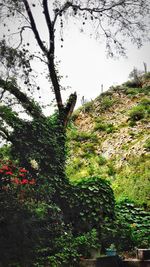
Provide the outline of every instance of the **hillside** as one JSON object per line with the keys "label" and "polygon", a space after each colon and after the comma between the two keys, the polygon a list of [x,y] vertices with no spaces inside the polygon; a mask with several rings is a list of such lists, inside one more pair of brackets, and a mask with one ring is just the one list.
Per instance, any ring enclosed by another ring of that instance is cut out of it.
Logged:
{"label": "hillside", "polygon": [[140,77],[140,83],[133,80],[127,82],[120,86],[112,87],[106,92],[102,94],[92,101],[87,103],[83,106],[74,112],[68,131],[68,152],[67,167],[66,171],[68,176],[71,180],[76,180],[85,177],[97,175],[110,181],[117,199],[126,197],[137,202],[138,203],[150,206],[150,134],[150,72]]}

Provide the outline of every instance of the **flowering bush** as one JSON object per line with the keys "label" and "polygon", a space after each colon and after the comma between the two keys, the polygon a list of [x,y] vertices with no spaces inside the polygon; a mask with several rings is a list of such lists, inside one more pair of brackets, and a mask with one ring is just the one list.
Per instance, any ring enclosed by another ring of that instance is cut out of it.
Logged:
{"label": "flowering bush", "polygon": [[13,164],[12,161],[8,160],[9,161],[2,161],[1,159],[0,164],[0,188],[3,189],[8,189],[13,185],[18,185],[16,186],[23,185],[33,185],[36,183],[34,178],[32,178],[28,171],[25,168],[19,167]]}

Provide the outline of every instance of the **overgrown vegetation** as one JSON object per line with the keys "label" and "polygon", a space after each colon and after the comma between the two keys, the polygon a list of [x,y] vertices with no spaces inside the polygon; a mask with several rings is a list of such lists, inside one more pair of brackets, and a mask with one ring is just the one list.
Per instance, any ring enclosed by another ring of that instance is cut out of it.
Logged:
{"label": "overgrown vegetation", "polygon": [[129,114],[130,121],[135,122],[145,118],[145,119],[149,119],[148,118],[150,115],[150,99],[146,98],[143,98],[138,104],[137,106],[133,107]]}
{"label": "overgrown vegetation", "polygon": [[[149,88],[147,85],[149,81],[149,73],[142,75],[143,87],[130,88],[125,84],[110,89],[112,102],[116,103],[118,102],[118,98],[123,100],[119,103],[120,111],[116,104],[112,115],[109,110],[99,113],[99,103],[104,96],[102,95],[93,102],[93,113],[89,114],[91,119],[89,119],[90,127],[87,125],[89,138],[83,142],[74,141],[72,137],[72,133],[69,129],[69,140],[71,140],[71,146],[68,146],[69,154],[67,161],[67,175],[73,180],[77,180],[83,177],[91,175],[97,175],[111,182],[115,195],[116,199],[120,199],[122,197],[127,197],[139,205],[145,204],[149,207],[150,206],[148,194],[150,189],[149,184],[149,178],[150,173],[149,164],[149,124],[150,120],[149,111],[150,107]],[[80,131],[78,129],[78,123],[80,126],[80,119],[83,122],[80,117],[81,109],[77,121],[74,119],[74,124],[76,128],[76,134],[80,136]],[[131,98],[128,91],[132,89],[135,97]],[[96,136],[95,141],[90,138],[90,133],[93,137],[93,132]],[[89,153],[85,153],[85,147],[89,147]],[[112,120],[110,118],[108,124],[108,116],[111,116]],[[84,129],[86,129],[86,124],[84,123]]]}
{"label": "overgrown vegetation", "polygon": [[[76,184],[66,184],[57,199],[52,197],[54,190],[51,185],[48,192],[47,184],[48,178],[46,183],[43,176],[41,180],[32,176],[29,171],[24,168],[18,166],[9,160],[0,162],[0,233],[1,231],[0,245],[3,249],[0,259],[0,266],[8,266],[8,264],[14,264],[14,266],[45,266],[49,264],[52,266],[67,266],[68,264],[73,267],[79,265],[80,256],[89,257],[92,248],[96,248],[101,241],[102,229],[103,224],[110,223],[114,218],[114,198],[112,190],[107,182],[99,178],[93,177],[81,181]],[[60,204],[60,196],[62,204]]]}
{"label": "overgrown vegetation", "polygon": [[[111,1],[83,1],[51,1],[46,0],[33,2],[26,0],[21,1],[15,0],[0,1],[0,15],[2,22],[2,34],[0,42],[0,62],[1,66],[0,79],[0,136],[9,146],[1,149],[3,159],[0,163],[0,245],[1,249],[0,266],[28,267],[33,266],[37,267],[50,266],[54,267],[67,266],[73,267],[78,266],[80,257],[90,255],[90,249],[95,247],[95,242],[103,243],[104,249],[108,241],[104,238],[106,226],[113,224],[114,216],[114,195],[109,183],[103,179],[93,177],[82,181],[75,185],[71,183],[65,172],[66,156],[66,129],[75,105],[77,97],[76,92],[70,95],[64,104],[62,97],[61,75],[59,74],[55,51],[57,31],[62,35],[66,19],[78,18],[82,26],[89,20],[96,29],[96,35],[103,34],[106,38],[106,45],[109,55],[113,56],[115,48],[120,54],[125,51],[120,39],[121,35],[130,37],[139,47],[142,43],[139,33],[142,29],[142,37],[146,29],[142,19],[149,14],[149,2],[140,0],[135,7],[134,1],[127,1],[115,3]],[[93,160],[96,155],[96,143],[97,137],[94,133],[92,137],[85,131],[81,134],[74,132],[74,139],[77,144],[81,143],[84,147],[84,152],[81,156],[83,160],[85,156]],[[57,109],[52,116],[45,115],[45,110],[40,98],[42,93],[39,82],[40,78],[46,85],[42,92],[52,91]],[[101,111],[108,111],[116,102],[107,94],[101,101]],[[115,176],[116,171],[112,164],[106,161],[108,175]],[[41,20],[47,31],[44,35],[40,26],[37,14],[41,14]],[[86,103],[84,113],[93,112],[93,105]],[[106,132],[113,133],[113,126],[108,124]],[[30,30],[29,40],[25,40],[27,35],[23,32]],[[94,169],[91,163],[90,170],[90,175],[94,174]],[[107,35],[107,24],[112,28]],[[60,39],[62,48],[64,39],[61,35]],[[39,63],[38,71],[32,67]],[[34,97],[39,91],[39,101]],[[105,22],[101,28],[102,17]],[[94,140],[94,145],[88,142]],[[117,13],[121,14],[118,19]],[[102,157],[100,163],[102,167]]]}
{"label": "overgrown vegetation", "polygon": [[122,220],[126,222],[129,226],[131,231],[131,235],[130,236],[133,243],[133,246],[137,247],[140,245],[141,248],[148,248],[150,244],[150,212],[146,210],[145,211],[145,206],[141,207],[135,205],[135,203],[128,200],[129,199],[124,199],[118,203],[116,207],[117,213],[118,215],[122,217]]}
{"label": "overgrown vegetation", "polygon": [[115,127],[112,123],[107,123],[109,124],[102,122],[104,123],[100,122],[96,122],[95,124],[94,131],[106,131],[106,133],[109,133],[107,134],[115,132],[116,128]]}

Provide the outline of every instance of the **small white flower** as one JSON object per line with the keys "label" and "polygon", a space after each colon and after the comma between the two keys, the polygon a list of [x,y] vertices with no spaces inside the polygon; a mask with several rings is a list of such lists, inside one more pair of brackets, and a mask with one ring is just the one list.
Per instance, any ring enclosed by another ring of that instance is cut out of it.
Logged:
{"label": "small white flower", "polygon": [[40,169],[39,168],[38,164],[35,159],[31,160],[30,161],[32,168],[34,168],[36,170]]}

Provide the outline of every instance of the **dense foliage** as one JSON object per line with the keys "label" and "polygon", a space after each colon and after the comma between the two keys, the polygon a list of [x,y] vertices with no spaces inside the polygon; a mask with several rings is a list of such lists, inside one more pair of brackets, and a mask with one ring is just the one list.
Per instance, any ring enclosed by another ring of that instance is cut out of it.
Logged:
{"label": "dense foliage", "polygon": [[[0,162],[0,231],[1,233],[0,244],[3,248],[0,260],[0,264],[3,266],[10,264],[22,266],[45,266],[49,264],[54,267],[59,266],[77,266],[81,257],[90,257],[91,248],[97,248],[101,242],[103,225],[113,222],[114,217],[114,200],[113,193],[108,183],[99,178],[93,177],[80,182],[75,185],[68,183],[67,188],[63,187],[58,198],[54,198],[52,187],[48,192],[47,182],[43,183],[38,178],[38,174],[34,178],[27,169],[20,167],[10,160]],[[49,193],[52,189],[52,194]]]}
{"label": "dense foliage", "polygon": [[121,201],[116,205],[116,211],[118,215],[118,216],[122,217],[122,221],[126,222],[126,223],[130,228],[131,233],[130,238],[130,240],[132,240],[133,247],[148,248],[149,248],[150,244],[150,211],[145,208],[145,204],[142,208],[142,206],[138,206],[133,202],[132,202],[127,199],[125,199]]}
{"label": "dense foliage", "polygon": [[110,187],[109,183],[100,178],[96,177],[88,177],[80,181],[76,182],[74,187],[75,191],[74,203],[73,208],[73,219],[74,223],[75,231],[81,233],[86,231],[90,231],[94,228],[98,230],[99,240],[101,237],[101,228],[106,222],[111,221],[114,219],[114,198],[112,189]]}

